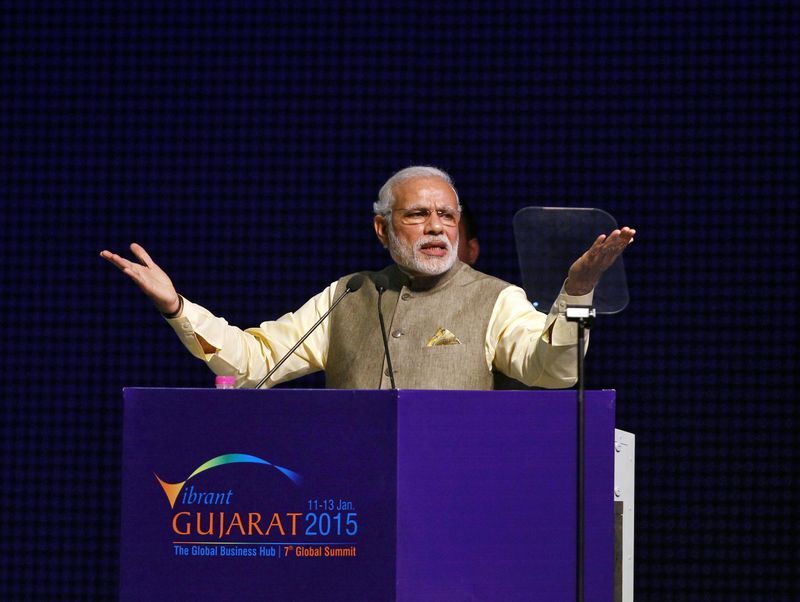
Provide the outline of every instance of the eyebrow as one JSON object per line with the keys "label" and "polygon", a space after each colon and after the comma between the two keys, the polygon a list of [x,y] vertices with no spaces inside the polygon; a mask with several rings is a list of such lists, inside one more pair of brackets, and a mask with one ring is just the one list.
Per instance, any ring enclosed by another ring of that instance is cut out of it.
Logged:
{"label": "eyebrow", "polygon": [[[398,208],[398,210],[403,211],[428,210],[431,210],[429,205],[420,203],[416,203],[404,208]],[[439,211],[447,210],[458,213],[458,208],[450,206],[434,206],[434,210]]]}

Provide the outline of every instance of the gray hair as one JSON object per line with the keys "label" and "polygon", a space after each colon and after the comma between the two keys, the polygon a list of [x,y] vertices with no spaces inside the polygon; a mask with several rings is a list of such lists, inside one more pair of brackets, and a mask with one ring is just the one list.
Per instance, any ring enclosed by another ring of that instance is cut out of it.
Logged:
{"label": "gray hair", "polygon": [[459,211],[461,208],[458,193],[449,174],[442,170],[432,166],[410,166],[399,171],[392,175],[381,188],[378,194],[378,200],[373,204],[373,208],[375,215],[388,215],[391,211],[396,200],[394,194],[394,188],[398,185],[406,181],[418,178],[424,178],[435,177],[444,180],[454,191],[458,205]]}

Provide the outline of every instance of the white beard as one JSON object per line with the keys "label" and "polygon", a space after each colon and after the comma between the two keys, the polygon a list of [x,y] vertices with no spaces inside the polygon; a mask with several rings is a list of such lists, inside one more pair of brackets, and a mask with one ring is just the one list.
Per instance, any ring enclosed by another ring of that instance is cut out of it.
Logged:
{"label": "white beard", "polygon": [[[433,276],[445,273],[453,266],[457,258],[454,247],[445,234],[422,236],[411,245],[405,243],[398,238],[390,226],[387,230],[389,244],[388,249],[394,261],[402,268],[415,273]],[[421,252],[421,247],[432,242],[441,242],[446,245],[447,254],[441,257],[429,256]]]}

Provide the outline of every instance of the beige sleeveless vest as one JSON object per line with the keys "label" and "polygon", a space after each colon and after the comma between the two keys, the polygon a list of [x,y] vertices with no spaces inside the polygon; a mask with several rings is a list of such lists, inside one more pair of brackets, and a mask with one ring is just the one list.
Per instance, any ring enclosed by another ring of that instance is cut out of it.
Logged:
{"label": "beige sleeveless vest", "polygon": [[[382,296],[382,306],[397,389],[493,389],[493,377],[485,359],[485,335],[498,294],[509,284],[457,262],[447,275],[433,286],[427,289],[415,284],[394,265],[381,271],[389,278],[390,287]],[[331,315],[329,352],[326,367],[326,384],[329,388],[350,389],[391,388],[383,346],[378,315],[378,294],[371,281],[343,300]],[[350,275],[338,280],[336,295],[342,294]],[[373,277],[375,272],[362,272],[366,277]]]}

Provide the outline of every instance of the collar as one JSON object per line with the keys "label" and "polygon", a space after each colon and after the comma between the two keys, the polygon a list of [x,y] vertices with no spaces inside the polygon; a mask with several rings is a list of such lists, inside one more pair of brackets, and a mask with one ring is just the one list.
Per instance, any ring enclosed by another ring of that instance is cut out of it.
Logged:
{"label": "collar", "polygon": [[453,266],[446,272],[442,274],[434,276],[412,276],[403,271],[396,263],[384,270],[390,280],[390,285],[398,290],[402,289],[403,285],[413,291],[424,292],[439,290],[448,284],[466,265],[457,259]]}

